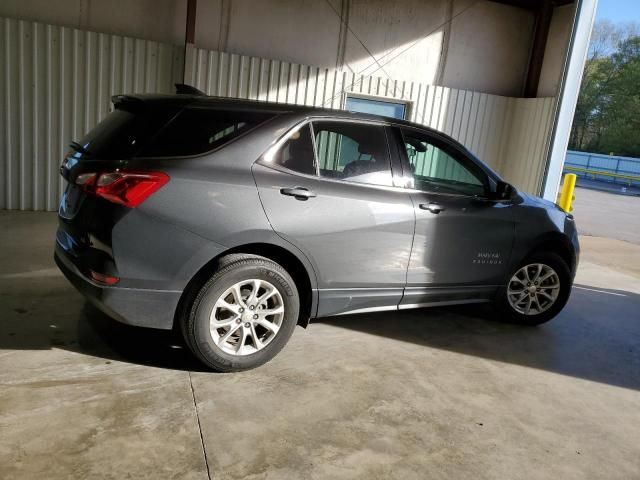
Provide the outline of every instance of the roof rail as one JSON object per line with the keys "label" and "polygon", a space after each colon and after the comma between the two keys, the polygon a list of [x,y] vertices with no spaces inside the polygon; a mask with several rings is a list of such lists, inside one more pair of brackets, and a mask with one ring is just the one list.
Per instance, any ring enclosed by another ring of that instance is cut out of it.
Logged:
{"label": "roof rail", "polygon": [[176,89],[176,94],[184,94],[202,96],[207,96],[206,93],[205,93],[198,89],[190,85],[180,83],[176,83],[175,85]]}

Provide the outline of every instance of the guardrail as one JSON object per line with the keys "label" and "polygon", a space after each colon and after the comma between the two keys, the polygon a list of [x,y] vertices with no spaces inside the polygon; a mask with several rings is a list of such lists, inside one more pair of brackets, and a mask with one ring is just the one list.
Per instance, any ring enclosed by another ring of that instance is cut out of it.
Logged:
{"label": "guardrail", "polygon": [[603,181],[630,186],[640,186],[640,158],[626,157],[574,151],[569,150],[566,155],[564,168],[565,172],[575,172],[578,176]]}
{"label": "guardrail", "polygon": [[640,176],[634,175],[630,175],[601,171],[597,170],[593,170],[565,165],[563,170],[572,172],[583,173],[587,175],[591,175],[595,180],[597,176],[602,176],[609,177],[615,179],[619,179],[626,180],[629,186],[632,186],[634,181],[640,183]]}

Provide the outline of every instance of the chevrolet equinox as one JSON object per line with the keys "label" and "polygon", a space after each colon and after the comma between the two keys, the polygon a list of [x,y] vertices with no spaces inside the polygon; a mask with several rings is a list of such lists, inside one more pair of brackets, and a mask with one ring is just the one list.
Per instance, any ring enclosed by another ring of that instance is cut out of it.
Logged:
{"label": "chevrolet equinox", "polygon": [[132,325],[165,329],[180,328],[189,348],[204,363],[217,371],[237,371],[259,366],[274,357],[287,343],[296,325],[306,326],[311,318],[365,312],[391,311],[439,305],[492,302],[500,319],[531,326],[553,319],[568,301],[578,260],[579,248],[574,219],[554,204],[516,190],[458,142],[436,130],[397,119],[309,107],[208,97],[186,86],[179,86],[179,95],[122,95],[113,97],[114,110],[69,151],[60,169],[67,185],[60,204],[55,259],[63,274],[94,304],[116,320]]}

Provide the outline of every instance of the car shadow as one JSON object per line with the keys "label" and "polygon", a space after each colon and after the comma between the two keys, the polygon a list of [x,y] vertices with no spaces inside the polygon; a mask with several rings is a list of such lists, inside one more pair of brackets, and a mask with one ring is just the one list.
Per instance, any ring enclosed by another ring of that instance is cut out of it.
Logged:
{"label": "car shadow", "polygon": [[325,324],[382,336],[425,346],[548,371],[640,391],[640,295],[630,292],[576,285],[565,309],[554,319],[546,324],[535,327],[521,326],[499,322],[497,313],[486,304],[467,305],[454,307],[412,310],[389,313],[365,314],[335,317],[316,320]]}
{"label": "car shadow", "polygon": [[[86,354],[142,365],[175,370],[192,371],[209,371],[189,351],[179,331],[173,330],[164,330],[145,328],[126,325],[114,320],[88,302],[83,305],[81,317],[77,324],[77,349]],[[74,345],[59,345],[63,348],[74,349]]]}
{"label": "car shadow", "polygon": [[[630,292],[606,289],[593,289],[589,286],[576,285],[568,304],[557,318],[540,327],[527,327],[501,323],[492,309],[483,304],[332,317],[314,321],[335,327],[373,334],[425,346],[539,369],[622,387],[640,390],[640,308],[640,295]],[[60,278],[47,280],[47,285],[54,286],[54,291],[37,296],[25,294],[11,296],[11,304],[0,305],[0,352],[8,350],[33,350],[59,348],[101,358],[174,370],[195,371],[208,371],[187,349],[179,332],[132,327],[113,320],[87,302]],[[62,301],[66,304],[63,309],[56,303]],[[313,323],[309,328],[313,335]]]}
{"label": "car shadow", "polygon": [[130,326],[115,321],[85,300],[76,292],[64,285],[68,292],[64,308],[54,307],[48,303],[53,302],[51,295],[43,294],[38,298],[32,298],[22,303],[18,297],[19,307],[0,305],[0,353],[12,350],[42,350],[57,348],[105,359],[174,370],[195,371],[208,371],[193,355],[186,346],[179,332]]}

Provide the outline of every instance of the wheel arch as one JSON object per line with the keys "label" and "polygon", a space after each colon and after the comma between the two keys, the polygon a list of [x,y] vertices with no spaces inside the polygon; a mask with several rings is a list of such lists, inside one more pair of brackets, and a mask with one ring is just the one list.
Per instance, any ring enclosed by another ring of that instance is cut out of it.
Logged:
{"label": "wheel arch", "polygon": [[317,307],[317,294],[315,274],[311,266],[306,264],[299,256],[280,245],[270,243],[256,242],[234,246],[220,253],[203,265],[189,281],[184,289],[177,306],[174,318],[174,330],[179,326],[179,322],[202,286],[215,273],[224,257],[233,254],[249,254],[258,255],[269,259],[281,265],[292,277],[297,286],[300,297],[300,313],[298,319],[298,324],[306,328],[310,320],[315,314]]}
{"label": "wheel arch", "polygon": [[555,232],[543,236],[536,242],[521,261],[525,258],[535,253],[546,252],[554,253],[561,257],[566,263],[572,273],[575,273],[576,265],[576,251],[569,238],[565,235],[559,232]]}

